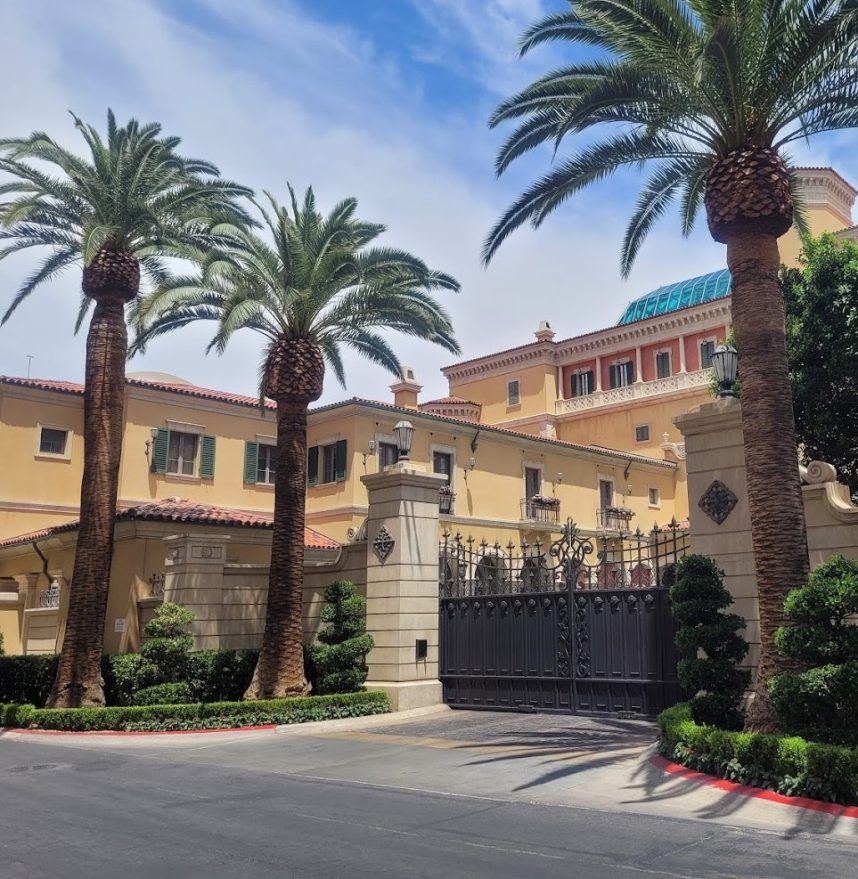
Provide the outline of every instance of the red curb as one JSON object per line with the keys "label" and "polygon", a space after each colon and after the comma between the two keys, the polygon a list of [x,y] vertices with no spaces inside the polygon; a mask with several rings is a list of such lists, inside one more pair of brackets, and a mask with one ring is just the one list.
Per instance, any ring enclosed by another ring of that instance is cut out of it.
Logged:
{"label": "red curb", "polygon": [[744,796],[751,797],[803,809],[834,815],[839,817],[858,818],[858,806],[848,806],[802,797],[790,797],[773,791],[740,784],[692,770],[679,764],[674,763],[661,756],[655,755],[649,758],[650,763],[666,772],[706,786]]}
{"label": "red curb", "polygon": [[266,731],[275,729],[277,724],[271,724],[250,726],[173,730],[130,731],[124,730],[99,730],[77,731],[0,727],[0,733],[10,733],[40,735],[73,736],[146,736],[202,734],[252,731]]}

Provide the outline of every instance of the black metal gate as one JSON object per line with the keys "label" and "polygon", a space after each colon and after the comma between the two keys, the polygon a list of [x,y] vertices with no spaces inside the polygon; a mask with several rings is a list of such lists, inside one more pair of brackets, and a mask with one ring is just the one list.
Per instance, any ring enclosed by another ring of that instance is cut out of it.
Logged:
{"label": "black metal gate", "polygon": [[687,536],[673,521],[667,529],[655,529],[649,534],[615,535],[591,539],[582,537],[570,520],[559,538],[548,546],[539,543],[502,546],[446,533],[441,543],[439,561],[439,672],[446,702],[455,707],[652,715],[680,700],[676,671],[675,627],[667,599],[674,564],[687,550]]}

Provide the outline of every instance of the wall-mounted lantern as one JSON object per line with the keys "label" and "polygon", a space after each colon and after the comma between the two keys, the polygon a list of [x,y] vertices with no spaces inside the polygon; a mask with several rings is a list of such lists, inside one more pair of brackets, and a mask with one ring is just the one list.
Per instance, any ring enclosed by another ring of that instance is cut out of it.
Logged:
{"label": "wall-mounted lantern", "polygon": [[151,428],[150,435],[151,438],[145,442],[145,454],[148,462],[151,460],[152,449],[157,438],[159,432],[158,428]]}

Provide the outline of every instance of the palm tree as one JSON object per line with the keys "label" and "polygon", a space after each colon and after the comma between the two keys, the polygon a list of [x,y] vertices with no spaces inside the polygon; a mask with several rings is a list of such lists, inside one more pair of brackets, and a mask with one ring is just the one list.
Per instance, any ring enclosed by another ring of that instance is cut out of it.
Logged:
{"label": "palm tree", "polygon": [[274,521],[266,618],[259,660],[245,698],[268,698],[307,693],[302,650],[302,616],[305,498],[307,478],[307,416],[309,404],[321,396],[326,362],[342,385],[346,384],[341,349],[349,347],[398,376],[402,371],[395,353],[378,331],[389,329],[438,344],[454,353],[458,351],[449,317],[433,296],[433,290],[458,290],[458,283],[447,275],[429,269],[418,258],[401,250],[369,246],[386,228],[356,219],[357,200],[344,199],[326,217],[317,211],[311,188],[300,205],[290,187],[291,212],[268,194],[269,209],[259,208],[268,237],[247,230],[240,235],[239,245],[211,255],[198,276],[175,279],[141,301],[138,311],[140,330],[135,347],[142,348],[151,338],[198,320],[217,320],[217,330],[208,348],[223,352],[234,332],[246,328],[258,332],[267,340],[261,367],[261,394],[276,400],[277,434]]}
{"label": "palm tree", "polygon": [[[0,170],[14,178],[0,188],[0,193],[15,196],[0,208],[0,259],[32,247],[49,247],[52,251],[21,286],[0,322],[4,323],[34,290],[74,264],[83,263],[82,300],[77,323],[78,329],[94,302],[86,346],[84,410],[84,468],[81,491],[80,520],[67,623],[57,673],[48,704],[55,707],[104,705],[104,694],[100,668],[120,465],[127,337],[124,308],[139,295],[141,269],[154,283],[166,280],[165,258],[194,256],[225,239],[219,224],[239,224],[250,220],[235,200],[251,191],[219,178],[217,169],[210,163],[177,155],[178,137],[161,137],[159,124],[141,125],[134,119],[121,128],[108,110],[106,142],[95,128],[73,117],[90,153],[86,159],[71,153],[41,131],[24,138],[0,140]],[[50,167],[46,172],[28,160]]]}
{"label": "palm tree", "polygon": [[777,239],[794,223],[794,184],[783,150],[790,142],[821,132],[858,125],[858,6],[851,0],[570,0],[570,9],[544,18],[523,34],[521,52],[552,41],[566,41],[602,55],[553,71],[499,105],[489,124],[522,120],[500,149],[496,166],[499,175],[519,156],[545,143],[557,148],[565,137],[605,125],[609,130],[564,161],[526,190],[498,221],[485,243],[484,258],[488,262],[506,236],[527,220],[535,227],[576,192],[624,167],[653,163],[655,167],[642,190],[622,244],[622,274],[627,276],[644,237],[668,206],[678,199],[683,233],[689,234],[702,203],[713,238],[727,245],[727,262],[732,274],[732,317],[740,359],[742,415],[762,641],[755,700],[748,722],[756,729],[770,725],[766,681],[783,667],[772,638],[783,618],[782,603],[787,590],[804,582],[808,572],[806,531],[799,479],[785,345],[784,306],[779,284]]}

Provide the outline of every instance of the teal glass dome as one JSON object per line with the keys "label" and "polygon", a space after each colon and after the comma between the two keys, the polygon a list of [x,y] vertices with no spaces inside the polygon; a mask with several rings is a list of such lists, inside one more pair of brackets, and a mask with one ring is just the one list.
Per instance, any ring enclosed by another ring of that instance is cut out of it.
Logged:
{"label": "teal glass dome", "polygon": [[631,301],[626,308],[617,325],[623,325],[726,297],[730,295],[731,276],[727,268],[660,287],[643,296]]}

